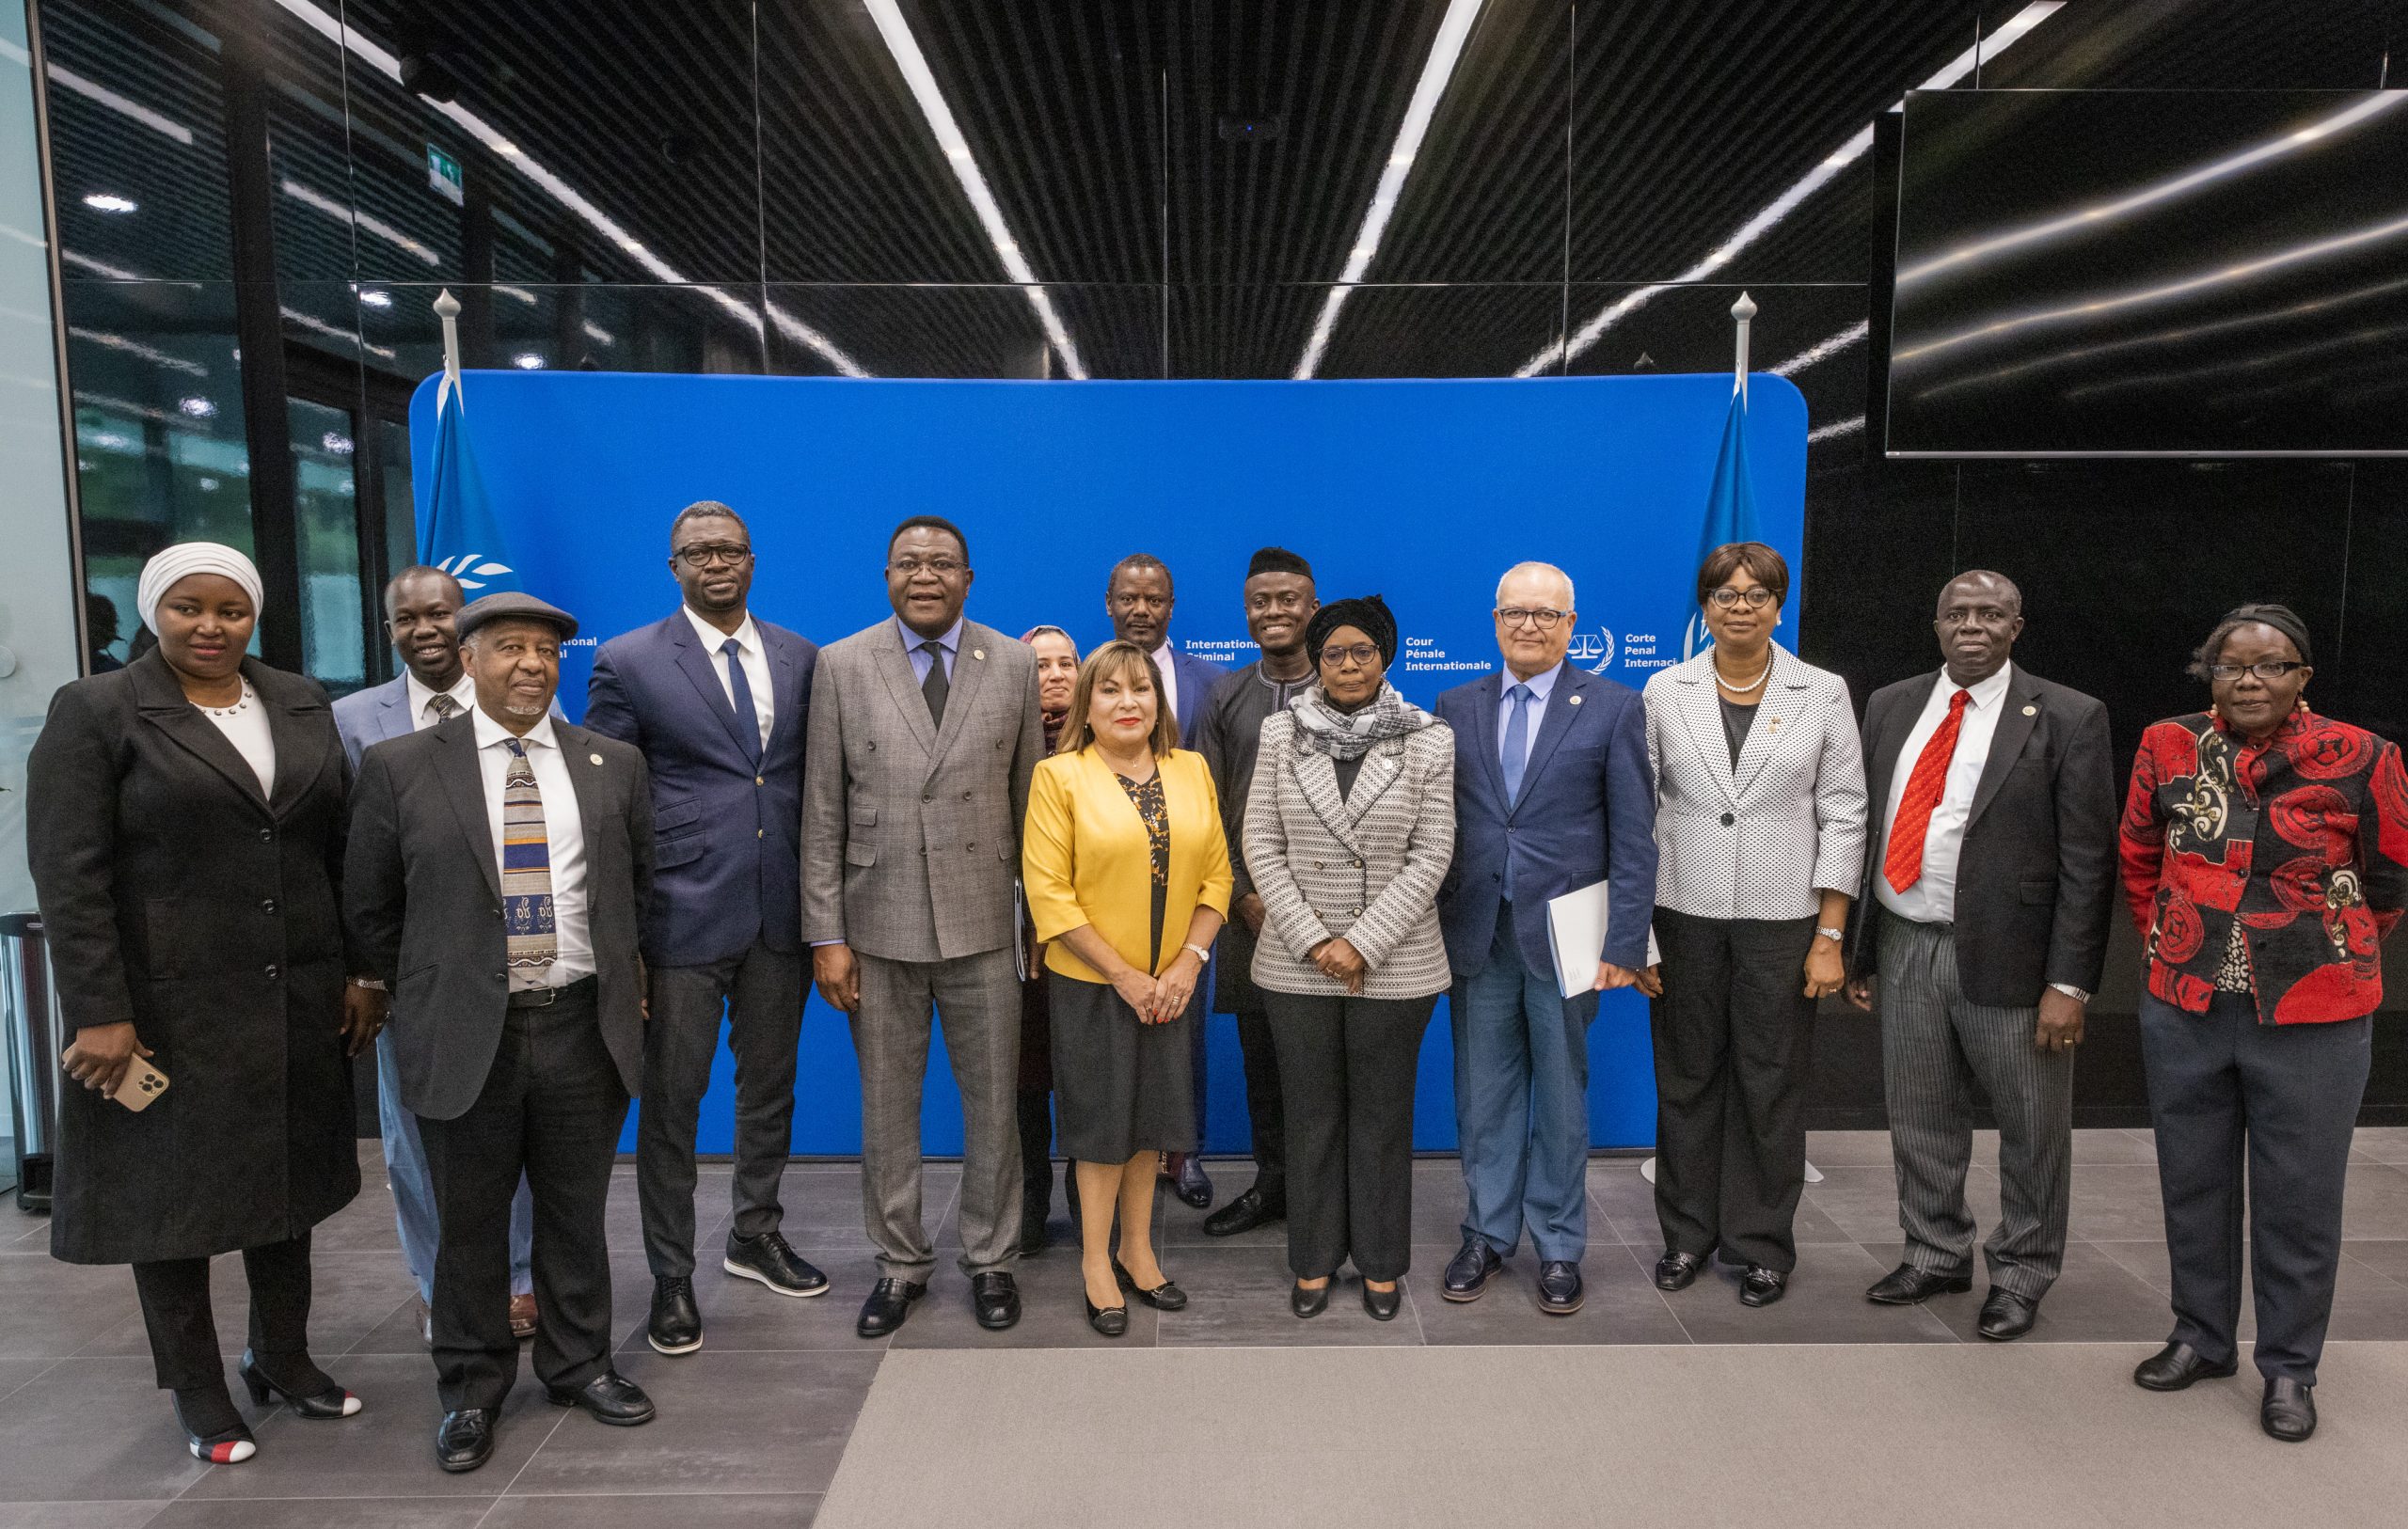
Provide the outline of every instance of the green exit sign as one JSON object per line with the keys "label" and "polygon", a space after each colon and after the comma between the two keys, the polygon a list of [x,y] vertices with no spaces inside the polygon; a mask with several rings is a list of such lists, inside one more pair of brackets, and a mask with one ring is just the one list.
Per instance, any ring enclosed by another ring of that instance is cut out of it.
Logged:
{"label": "green exit sign", "polygon": [[464,205],[464,181],[462,166],[459,160],[430,143],[426,150],[429,186],[433,191],[456,206]]}

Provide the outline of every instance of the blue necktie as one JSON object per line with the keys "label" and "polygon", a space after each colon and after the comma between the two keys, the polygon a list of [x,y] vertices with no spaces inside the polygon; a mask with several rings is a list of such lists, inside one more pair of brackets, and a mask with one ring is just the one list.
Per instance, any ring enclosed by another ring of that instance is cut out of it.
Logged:
{"label": "blue necktie", "polygon": [[1527,685],[1517,683],[1508,690],[1507,697],[1512,705],[1502,741],[1502,765],[1509,805],[1518,798],[1524,777],[1529,750],[1528,704],[1533,694]]}
{"label": "blue necktie", "polygon": [[728,638],[719,649],[726,657],[739,733],[749,759],[758,761],[761,745],[758,715],[744,669],[739,660],[740,645],[737,638]]}

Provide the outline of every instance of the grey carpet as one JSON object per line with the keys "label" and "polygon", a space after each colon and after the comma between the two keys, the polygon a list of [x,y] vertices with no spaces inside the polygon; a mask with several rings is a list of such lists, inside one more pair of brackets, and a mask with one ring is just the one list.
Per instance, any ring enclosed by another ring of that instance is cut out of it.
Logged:
{"label": "grey carpet", "polygon": [[2119,1345],[1214,1349],[889,1352],[816,1521],[817,1529],[926,1529],[928,1525],[1176,1526],[1576,1524],[1766,1525],[1784,1529],[2086,1525],[2366,1524],[2396,1521],[2408,1493],[2408,1348],[2397,1344],[2332,1344],[2318,1394],[2326,1421],[2308,1444],[2279,1445],[2258,1431],[2255,1371],[2168,1397],[2138,1391],[2127,1372],[2150,1347]]}

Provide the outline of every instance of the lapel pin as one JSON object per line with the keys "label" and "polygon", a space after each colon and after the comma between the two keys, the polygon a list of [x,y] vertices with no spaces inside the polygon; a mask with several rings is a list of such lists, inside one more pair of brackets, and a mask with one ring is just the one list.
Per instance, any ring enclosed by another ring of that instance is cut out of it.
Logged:
{"label": "lapel pin", "polygon": [[1569,704],[1575,706],[1581,704],[1583,698],[1577,694],[1574,694],[1568,698]]}
{"label": "lapel pin", "polygon": [[603,756],[596,752],[589,755],[590,763],[596,767],[601,766],[604,763]]}
{"label": "lapel pin", "polygon": [[2027,717],[2036,716],[2037,710],[2036,704],[2027,704],[2022,710],[2022,714]]}
{"label": "lapel pin", "polygon": [[974,660],[984,661],[984,654],[983,649],[978,649],[974,648],[973,651],[973,656]]}
{"label": "lapel pin", "polygon": [[1774,717],[1768,719],[1767,728],[1768,733],[1777,733],[1781,728],[1782,720],[1780,717]]}

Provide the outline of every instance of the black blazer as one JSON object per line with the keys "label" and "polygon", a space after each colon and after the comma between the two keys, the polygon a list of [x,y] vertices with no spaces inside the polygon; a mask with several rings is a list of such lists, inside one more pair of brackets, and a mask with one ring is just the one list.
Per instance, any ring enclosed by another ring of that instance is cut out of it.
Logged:
{"label": "black blazer", "polygon": [[351,1068],[339,1031],[346,967],[336,894],[344,849],[345,761],[325,693],[316,683],[246,659],[242,668],[267,712],[277,760],[272,796],[216,726],[186,700],[175,673],[154,649],[123,669],[62,686],[28,760],[27,837],[30,864],[67,1030],[131,1021],[171,1087],[139,1115],[70,1082],[61,1089],[52,1251],[71,1263],[114,1263],[198,1257],[293,1237],[341,1207],[358,1191]]}
{"label": "black blazer", "polygon": [[[403,1104],[420,1116],[447,1121],[466,1113],[483,1090],[499,1043],[508,1004],[500,885],[471,717],[462,715],[436,727],[372,746],[361,758],[343,883],[343,909],[359,958],[392,987],[391,1030]],[[638,912],[650,895],[654,853],[651,800],[646,766],[638,749],[554,717],[551,724],[575,780],[583,834],[591,940],[597,960],[597,1020],[628,1096],[640,1094],[643,1044]]]}
{"label": "black blazer", "polygon": [[[1968,1000],[2008,1008],[2034,1006],[2046,984],[2062,983],[2094,993],[2099,985],[2114,900],[2117,808],[2106,708],[2094,698],[2036,677],[2019,667],[2013,670],[1965,832],[1956,882],[1955,933],[1959,983]],[[1944,670],[1884,686],[1868,702],[1863,728],[1870,807],[1864,880],[1851,910],[1847,961],[1852,976],[1877,969],[1878,906],[1874,889],[1886,854],[1890,797],[1904,745]]]}

